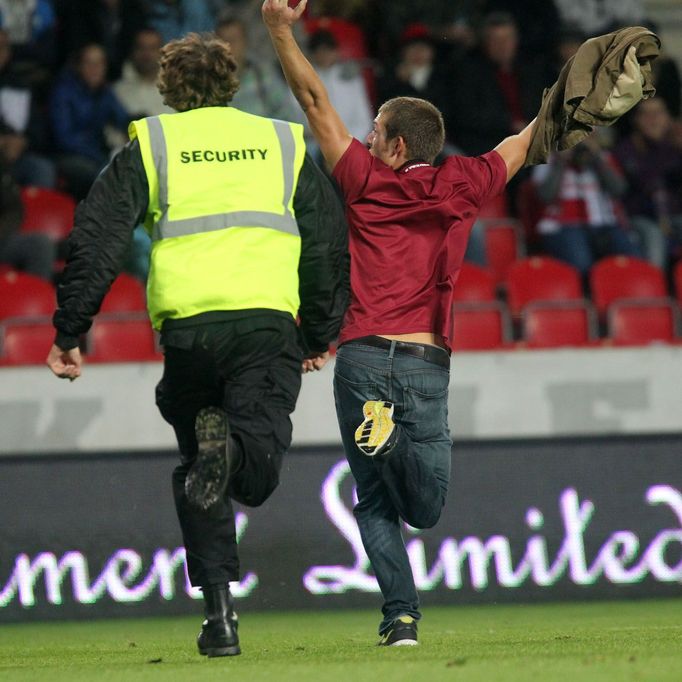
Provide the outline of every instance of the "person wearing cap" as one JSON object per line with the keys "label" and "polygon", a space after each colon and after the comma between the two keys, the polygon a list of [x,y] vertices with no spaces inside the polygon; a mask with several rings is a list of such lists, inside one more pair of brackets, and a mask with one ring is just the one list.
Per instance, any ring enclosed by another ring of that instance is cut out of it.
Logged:
{"label": "person wearing cap", "polygon": [[435,44],[428,27],[423,24],[415,23],[407,26],[400,37],[400,48],[398,61],[388,74],[380,81],[379,98],[382,102],[397,96],[419,97],[435,103],[442,111],[447,101],[447,77],[437,63]]}

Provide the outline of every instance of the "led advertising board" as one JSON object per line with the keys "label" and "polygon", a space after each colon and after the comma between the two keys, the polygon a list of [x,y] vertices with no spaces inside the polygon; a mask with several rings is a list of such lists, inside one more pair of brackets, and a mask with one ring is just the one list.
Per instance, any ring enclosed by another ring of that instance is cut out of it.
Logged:
{"label": "led advertising board", "polygon": [[[423,604],[680,595],[682,584],[682,436],[660,436],[458,443],[453,452],[452,481],[443,517],[434,528],[423,532],[406,526],[403,534]],[[172,453],[114,453],[0,458],[0,621],[144,614],[198,613],[200,594],[187,583],[182,545],[171,497],[170,476],[176,460]],[[237,519],[242,569],[241,582],[231,585],[242,611],[268,608],[379,607],[381,599],[352,514],[353,478],[338,448],[294,450],[286,458],[280,487],[261,509],[240,508]]]}

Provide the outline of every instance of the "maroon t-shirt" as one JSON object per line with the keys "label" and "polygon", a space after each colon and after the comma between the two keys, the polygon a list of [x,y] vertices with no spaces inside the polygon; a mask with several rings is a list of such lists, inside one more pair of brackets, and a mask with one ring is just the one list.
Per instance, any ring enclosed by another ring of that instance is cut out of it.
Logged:
{"label": "maroon t-shirt", "polygon": [[479,207],[489,198],[501,192],[505,186],[507,175],[506,165],[498,153],[493,151],[476,158],[451,156],[439,168],[420,162],[411,162],[396,171],[371,155],[359,140],[354,140],[332,171],[345,196],[351,260],[351,298],[339,339],[339,344],[367,335],[392,335],[423,332],[440,333],[449,347],[452,334],[452,294],[466,249],[469,232],[477,216]]}

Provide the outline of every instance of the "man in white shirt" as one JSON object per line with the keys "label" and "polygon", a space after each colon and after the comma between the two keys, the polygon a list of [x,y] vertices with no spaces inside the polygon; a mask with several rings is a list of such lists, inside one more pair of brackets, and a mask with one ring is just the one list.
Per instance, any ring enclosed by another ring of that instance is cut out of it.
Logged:
{"label": "man in white shirt", "polygon": [[129,58],[123,65],[122,77],[114,86],[115,93],[127,111],[134,115],[151,116],[167,113],[172,113],[172,109],[165,105],[156,85],[159,63],[159,58],[162,41],[161,35],[155,29],[143,29],[136,34]]}
{"label": "man in white shirt", "polygon": [[363,140],[373,127],[373,109],[369,99],[366,85],[358,64],[353,61],[341,61],[337,40],[331,32],[322,30],[312,34],[308,41],[308,49],[311,61],[329,93],[330,100],[353,137]]}

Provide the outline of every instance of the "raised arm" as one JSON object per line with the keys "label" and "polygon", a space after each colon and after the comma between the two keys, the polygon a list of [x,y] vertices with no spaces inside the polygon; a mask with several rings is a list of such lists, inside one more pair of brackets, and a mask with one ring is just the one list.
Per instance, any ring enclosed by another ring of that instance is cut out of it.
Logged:
{"label": "raised arm", "polygon": [[502,156],[507,168],[507,182],[524,166],[530,145],[535,127],[536,119],[535,119],[519,133],[506,138],[494,149]]}
{"label": "raised arm", "polygon": [[308,0],[301,0],[295,9],[290,8],[287,0],[265,0],[262,7],[262,15],[289,86],[304,111],[312,132],[330,169],[334,167],[351,143],[352,137],[336,111],[331,104],[325,86],[309,62],[301,51],[290,28],[301,17]]}

